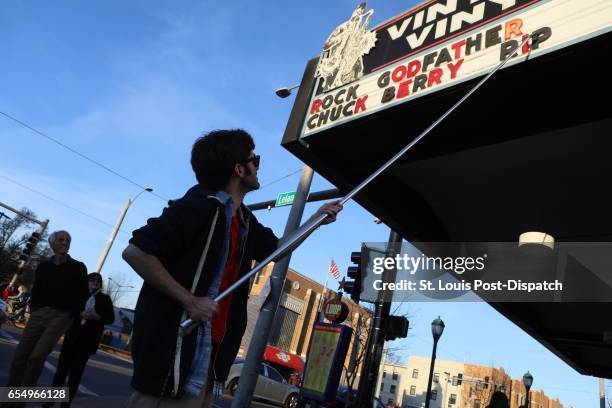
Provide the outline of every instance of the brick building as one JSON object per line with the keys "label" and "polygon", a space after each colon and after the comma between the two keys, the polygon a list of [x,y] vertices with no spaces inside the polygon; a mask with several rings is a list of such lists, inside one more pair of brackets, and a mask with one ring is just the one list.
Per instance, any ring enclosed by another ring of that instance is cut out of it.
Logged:
{"label": "brick building", "polygon": [[[510,403],[510,408],[519,408],[525,405],[525,388],[521,379],[513,379],[500,367],[494,367],[437,359],[435,363],[432,385],[430,408],[485,408],[489,403],[494,392],[499,391],[505,394]],[[391,403],[398,407],[407,408],[420,408],[424,406],[431,359],[427,357],[410,356],[407,365],[385,364],[381,367],[379,378],[379,386],[376,394],[384,403]],[[541,390],[532,390],[530,394],[530,408],[564,408],[559,400],[550,398]]]}
{"label": "brick building", "polygon": [[[338,283],[330,277],[329,288],[290,268],[288,272],[279,304],[269,338],[268,344],[305,359],[307,354],[313,325],[325,300],[336,296],[335,288]],[[356,360],[359,365],[363,358],[363,352],[372,316],[371,312],[355,303],[346,297],[341,299],[349,307],[349,316],[344,324],[353,328],[354,332],[345,363],[346,372],[359,372],[355,366]],[[248,325],[242,340],[241,355],[246,355],[261,306],[269,289],[268,281],[272,270],[272,263],[254,277],[247,309],[248,317]],[[343,376],[343,383],[347,378]]]}

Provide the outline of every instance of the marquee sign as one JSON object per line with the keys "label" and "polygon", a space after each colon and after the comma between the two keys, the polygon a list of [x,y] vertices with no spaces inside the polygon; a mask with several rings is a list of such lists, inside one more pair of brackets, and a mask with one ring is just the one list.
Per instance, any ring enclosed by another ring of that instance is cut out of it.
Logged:
{"label": "marquee sign", "polygon": [[[528,34],[533,38],[519,50],[517,55],[507,66],[525,61],[612,30],[612,0],[436,0],[426,2],[393,19],[378,26],[369,33],[365,31],[373,10],[365,12],[365,4],[360,5],[353,13],[351,20],[339,26],[327,41],[317,69],[318,81],[305,118],[302,134],[307,136],[332,127],[415,99],[485,74],[518,48]],[[329,47],[335,41],[345,45],[343,54]],[[335,59],[332,65],[330,55]]]}

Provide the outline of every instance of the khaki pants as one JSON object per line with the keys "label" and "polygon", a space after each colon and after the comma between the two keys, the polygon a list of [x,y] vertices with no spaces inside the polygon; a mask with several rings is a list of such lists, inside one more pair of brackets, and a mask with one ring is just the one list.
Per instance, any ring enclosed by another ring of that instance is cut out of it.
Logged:
{"label": "khaki pants", "polygon": [[206,391],[207,387],[203,387],[203,389],[199,396],[195,397],[185,396],[179,399],[164,399],[157,397],[155,397],[136,391],[129,397],[126,408],[212,408],[213,396],[212,391]]}
{"label": "khaki pants", "polygon": [[66,332],[73,322],[73,317],[69,312],[49,307],[43,307],[32,312],[29,320],[22,334],[21,339],[14,355],[10,370],[7,386],[16,386],[31,387],[36,386],[44,365],[46,359],[61,336]]}

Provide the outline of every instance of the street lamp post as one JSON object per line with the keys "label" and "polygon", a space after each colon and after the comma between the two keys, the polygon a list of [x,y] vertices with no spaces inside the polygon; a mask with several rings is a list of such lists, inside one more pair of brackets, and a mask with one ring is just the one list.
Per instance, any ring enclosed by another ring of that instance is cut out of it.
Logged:
{"label": "street lamp post", "polygon": [[298,85],[300,84],[289,87],[284,87],[278,88],[275,92],[277,96],[281,98],[285,98],[292,94],[291,90],[298,88],[301,85]]}
{"label": "street lamp post", "polygon": [[532,385],[533,381],[533,376],[527,371],[528,372],[523,375],[523,381],[526,391],[526,398],[525,407],[528,408],[530,407],[530,389]]}
{"label": "street lamp post", "polygon": [[431,396],[432,381],[433,377],[437,346],[438,341],[442,334],[444,330],[445,326],[444,322],[439,317],[433,321],[431,325],[432,333],[433,338],[434,342],[432,353],[430,369],[425,404],[425,408],[429,408]]}
{"label": "street lamp post", "polygon": [[131,204],[145,191],[152,193],[153,189],[148,187],[138,193],[133,199],[129,198],[126,202],[114,227],[108,240],[101,254],[95,269],[95,272],[100,273],[103,266],[108,255],[127,212]]}

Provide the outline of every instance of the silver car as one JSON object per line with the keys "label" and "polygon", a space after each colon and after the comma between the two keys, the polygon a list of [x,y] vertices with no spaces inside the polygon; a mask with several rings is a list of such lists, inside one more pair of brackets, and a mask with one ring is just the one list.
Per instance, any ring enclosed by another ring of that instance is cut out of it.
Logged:
{"label": "silver car", "polygon": [[[283,406],[287,408],[296,408],[300,406],[299,397],[300,390],[286,381],[277,370],[263,362],[261,369],[253,396],[253,399],[261,400],[270,403]],[[237,359],[231,367],[227,380],[226,393],[233,396],[238,388],[238,383],[244,363],[243,359]]]}

